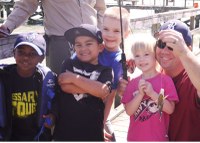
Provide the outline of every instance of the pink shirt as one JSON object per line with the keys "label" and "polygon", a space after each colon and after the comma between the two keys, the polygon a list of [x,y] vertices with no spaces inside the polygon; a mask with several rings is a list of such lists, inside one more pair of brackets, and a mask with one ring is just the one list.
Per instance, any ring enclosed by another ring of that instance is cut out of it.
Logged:
{"label": "pink shirt", "polygon": [[[168,133],[169,119],[169,115],[164,112],[163,111],[162,117],[160,120],[160,115],[158,111],[157,105],[149,96],[145,95],[138,109],[135,114],[130,116],[130,123],[129,127],[127,140],[130,141],[168,141]],[[161,74],[159,74],[154,77],[147,80],[147,81],[151,83],[154,90],[158,93],[159,93],[161,88],[165,89],[164,90],[164,94],[168,96],[167,99],[170,101],[178,101],[178,98],[176,90],[172,80],[169,76]],[[137,89],[138,91],[138,83],[141,78],[141,76],[138,77],[130,81],[122,98],[122,103],[125,104],[129,102],[134,98],[133,94]]]}

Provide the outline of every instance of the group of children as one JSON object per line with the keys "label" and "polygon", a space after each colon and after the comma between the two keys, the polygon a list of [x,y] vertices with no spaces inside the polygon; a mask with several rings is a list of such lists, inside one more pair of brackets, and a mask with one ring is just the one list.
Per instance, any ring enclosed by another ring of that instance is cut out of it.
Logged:
{"label": "group of children", "polygon": [[[76,52],[76,57],[66,60],[62,64],[62,70],[61,74],[57,75],[46,67],[40,64],[44,58],[46,47],[44,39],[41,35],[34,33],[23,34],[18,36],[13,51],[16,64],[14,65],[3,66],[0,71],[0,78],[4,88],[4,93],[1,98],[3,102],[0,112],[2,116],[0,124],[0,139],[12,141],[31,141],[35,140],[44,141],[48,141],[52,140],[59,141],[104,141],[104,126],[108,118],[109,114],[114,98],[118,91],[119,78],[123,75],[121,60],[121,56],[122,52],[120,48],[121,38],[120,12],[118,7],[110,7],[104,13],[102,29],[100,30],[95,26],[87,24],[80,25],[65,32],[66,40],[70,42]],[[130,124],[128,134],[128,141],[168,141],[167,135],[169,120],[169,116],[174,110],[175,104],[178,100],[177,94],[171,78],[161,73],[156,67],[157,66],[155,54],[156,39],[150,35],[142,34],[134,37],[133,45],[131,50],[137,67],[142,71],[141,75],[131,80],[128,85],[122,97],[122,102],[128,115],[130,115]],[[127,10],[122,7],[122,13],[123,37],[126,38],[129,34],[129,14]],[[53,138],[51,135],[51,130],[53,130]]]}

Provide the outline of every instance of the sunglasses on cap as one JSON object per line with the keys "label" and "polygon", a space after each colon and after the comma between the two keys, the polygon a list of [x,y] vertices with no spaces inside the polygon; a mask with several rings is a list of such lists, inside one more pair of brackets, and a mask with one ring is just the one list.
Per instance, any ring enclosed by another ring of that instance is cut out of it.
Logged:
{"label": "sunglasses on cap", "polygon": [[[163,49],[166,47],[166,43],[161,40],[158,40],[157,43],[158,48]],[[174,50],[171,48],[172,47],[167,46],[168,49],[172,51]]]}

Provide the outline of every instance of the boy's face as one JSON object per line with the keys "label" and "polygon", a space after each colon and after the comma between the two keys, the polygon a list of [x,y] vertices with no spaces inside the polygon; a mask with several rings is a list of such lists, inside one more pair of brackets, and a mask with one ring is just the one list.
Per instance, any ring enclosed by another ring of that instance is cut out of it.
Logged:
{"label": "boy's face", "polygon": [[[106,49],[110,51],[117,51],[119,46],[121,42],[121,27],[120,20],[114,19],[115,18],[105,17],[103,21],[102,30],[102,37],[105,44]],[[127,31],[123,31],[123,34],[126,35]]]}
{"label": "boy's face", "polygon": [[27,45],[22,45],[18,47],[14,50],[14,57],[16,61],[17,66],[17,70],[20,75],[26,76],[30,76],[34,73],[36,65],[40,62],[42,62],[43,58],[43,56],[39,56],[37,52],[31,47]]}
{"label": "boy's face", "polygon": [[93,37],[83,36],[80,36],[76,37],[74,46],[77,56],[77,57],[80,61],[96,65],[97,63],[98,65],[98,58],[99,52],[101,52],[103,48],[102,45],[103,44],[99,44],[96,39],[92,38]]}

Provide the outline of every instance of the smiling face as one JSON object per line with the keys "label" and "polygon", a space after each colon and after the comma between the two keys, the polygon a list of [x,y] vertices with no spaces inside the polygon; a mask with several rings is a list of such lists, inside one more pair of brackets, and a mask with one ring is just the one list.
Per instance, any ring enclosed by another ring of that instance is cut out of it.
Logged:
{"label": "smiling face", "polygon": [[156,50],[156,56],[157,60],[160,65],[164,70],[166,73],[172,77],[176,76],[176,74],[177,76],[179,72],[183,70],[183,67],[179,58],[174,56],[173,51],[169,50],[166,46],[164,49],[161,49],[157,47]]}
{"label": "smiling face", "polygon": [[134,61],[135,59],[135,64],[142,72],[146,77],[149,77],[155,75],[157,72],[157,63],[155,55],[155,51],[154,49],[156,44],[156,40],[151,34],[143,33],[139,33],[134,35],[133,42],[131,50],[133,55]]}
{"label": "smiling face", "polygon": [[102,35],[105,46],[109,51],[117,51],[121,42],[121,30],[120,21],[116,19],[108,17],[105,17],[103,22],[102,29]]}
{"label": "smiling face", "polygon": [[137,49],[139,50],[135,50],[134,54],[134,58],[136,66],[144,73],[142,74],[148,74],[154,72],[155,72],[156,63],[155,54],[152,52],[145,49]]}
{"label": "smiling face", "polygon": [[20,75],[24,77],[31,76],[35,71],[36,65],[40,62],[42,62],[43,58],[43,56],[39,56],[37,52],[31,47],[27,45],[22,45],[18,47],[14,50],[14,57],[16,61],[17,66],[17,70]]}
{"label": "smiling face", "polygon": [[[129,31],[130,18],[130,14],[125,8],[121,8],[121,11],[119,7],[115,6],[107,8],[105,12],[104,13],[102,27],[101,32],[102,30],[102,35],[104,43],[105,43],[105,47],[108,51],[113,52],[115,52],[119,50],[119,48],[122,38],[121,39],[121,34],[123,33],[123,35],[122,35],[124,39],[128,37]],[[121,24],[122,22],[122,27],[123,31],[124,32],[121,32]],[[121,13],[122,17],[120,15]]]}
{"label": "smiling face", "polygon": [[101,53],[102,49],[102,45],[97,42],[97,40],[91,37],[85,36],[80,36],[76,37],[74,46],[77,56],[77,57],[80,61],[85,62],[96,65],[98,64],[98,56],[100,51]]}

